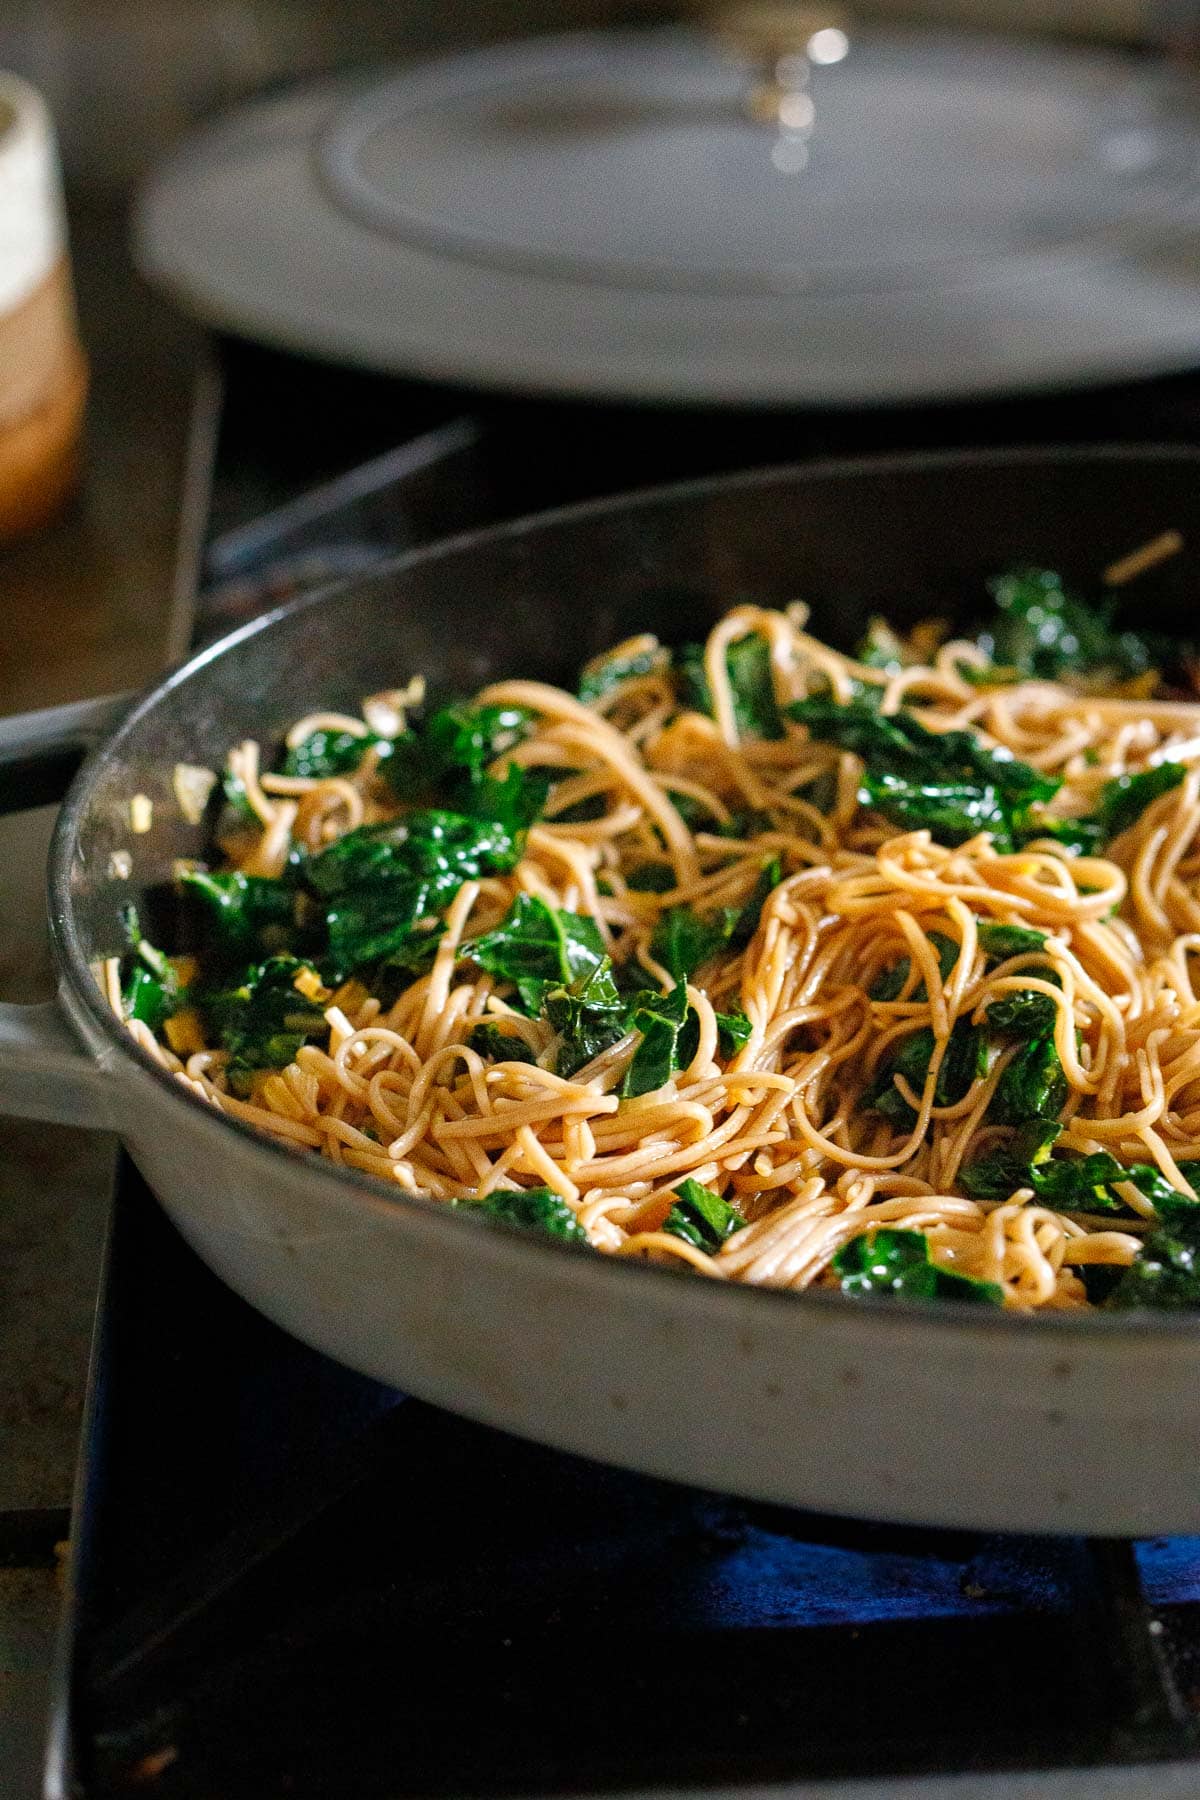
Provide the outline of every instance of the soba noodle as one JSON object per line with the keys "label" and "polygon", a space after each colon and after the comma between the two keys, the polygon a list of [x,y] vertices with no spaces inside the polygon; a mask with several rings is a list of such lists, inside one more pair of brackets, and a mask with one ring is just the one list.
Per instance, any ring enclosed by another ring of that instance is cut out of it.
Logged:
{"label": "soba noodle", "polygon": [[[1133,1263],[1156,1209],[1134,1184],[1123,1185],[1119,1209],[1056,1209],[1026,1187],[986,1200],[968,1194],[962,1171],[1013,1136],[988,1110],[1018,1045],[996,1040],[958,1099],[938,1103],[938,1075],[958,1022],[980,1024],[1000,997],[1024,991],[1047,996],[1065,1089],[1055,1156],[1106,1153],[1125,1164],[1150,1164],[1182,1196],[1193,1193],[1182,1164],[1200,1147],[1200,750],[1200,702],[1102,696],[1044,680],[981,687],[968,678],[983,660],[973,643],[945,642],[925,662],[891,671],[858,664],[805,632],[803,615],[739,606],[716,625],[703,652],[712,716],[685,707],[652,638],[632,640],[614,652],[641,668],[588,704],[539,681],[504,680],[477,696],[481,704],[528,709],[534,726],[496,765],[555,771],[555,784],[512,872],[465,880],[441,913],[445,925],[430,965],[386,1002],[357,979],[305,990],[322,1005],[328,1034],[235,1094],[225,1076],[228,1055],[186,1011],[164,1041],[134,1018],[129,1028],[193,1093],[287,1145],[438,1201],[534,1187],[559,1195],[597,1252],[674,1264],[711,1279],[798,1289],[839,1283],[833,1259],[848,1242],[883,1228],[921,1233],[936,1266],[994,1285],[1010,1308],[1087,1307],[1084,1270]],[[966,730],[1063,783],[1046,817],[1087,816],[1111,778],[1171,760],[1187,771],[1098,854],[1075,854],[1050,836],[1001,850],[987,832],[948,847],[922,829],[899,833],[860,799],[860,758],[789,723],[778,740],[742,732],[726,652],[750,634],[763,638],[779,707],[821,688],[837,701],[872,691],[884,716],[911,707],[930,731]],[[668,993],[674,983],[651,943],[666,908],[744,910],[768,865],[776,875],[747,943],[726,943],[687,979],[696,1024],[689,1059],[659,1088],[623,1097],[619,1091],[641,1039],[633,1027],[569,1075],[559,1074],[557,1029],[462,949],[504,920],[520,894],[594,921],[623,983]],[[278,876],[293,844],[308,852],[402,810],[371,751],[350,774],[309,778],[266,773],[263,747],[247,741],[230,754],[250,816],[226,842],[229,867]],[[665,1228],[685,1177],[731,1204],[741,1226],[711,1249]],[[884,1116],[869,1103],[900,1044],[924,1027],[932,1047],[919,1075],[893,1077],[903,1106]],[[996,958],[979,941],[989,922],[1045,933],[1042,947]],[[294,747],[319,728],[366,737],[365,719],[313,713],[288,733]],[[487,1022],[508,1034],[523,1060],[484,1056],[469,1040]],[[749,1021],[744,1043],[724,1042],[718,1014]],[[412,694],[376,701],[401,731]]]}

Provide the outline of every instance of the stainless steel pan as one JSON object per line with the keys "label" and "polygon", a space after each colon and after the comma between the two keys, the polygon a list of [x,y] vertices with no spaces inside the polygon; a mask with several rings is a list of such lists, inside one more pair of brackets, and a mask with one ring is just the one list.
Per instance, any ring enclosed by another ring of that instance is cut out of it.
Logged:
{"label": "stainless steel pan", "polygon": [[[175,858],[203,853],[202,830],[183,818],[171,782],[177,761],[213,765],[245,734],[271,738],[308,707],[344,704],[419,669],[442,691],[465,694],[499,673],[568,678],[583,657],[636,628],[692,638],[735,599],[810,600],[818,631],[846,643],[873,608],[898,618],[961,608],[985,574],[1018,559],[1045,562],[1080,580],[1168,525],[1200,538],[1200,452],[1130,449],[930,456],[767,472],[594,505],[453,541],[273,615],[202,654],[139,701],[87,760],[62,809],[51,856],[48,903],[61,984],[58,1008],[0,1008],[0,1108],[117,1128],[185,1238],[226,1281],[288,1330],[349,1365],[467,1415],[590,1456],[726,1491],[830,1511],[942,1524],[1110,1534],[1200,1530],[1200,1320],[1166,1316],[1024,1317],[728,1287],[573,1251],[486,1225],[278,1147],[192,1098],[143,1055],[109,1015],[89,967],[122,945],[119,909],[169,881]],[[1138,587],[1139,615],[1195,633],[1195,558],[1183,555]],[[55,720],[7,727],[9,769],[21,759],[24,791],[57,748]],[[133,834],[128,803],[139,792],[153,801],[152,829]],[[66,720],[68,739],[88,725],[78,710]]]}

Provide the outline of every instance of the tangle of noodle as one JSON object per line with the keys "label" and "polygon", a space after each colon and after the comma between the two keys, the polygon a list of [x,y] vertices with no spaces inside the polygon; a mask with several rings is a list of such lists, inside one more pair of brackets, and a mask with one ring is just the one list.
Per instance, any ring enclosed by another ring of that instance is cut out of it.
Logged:
{"label": "tangle of noodle", "polygon": [[[977,1202],[955,1189],[962,1166],[1004,1137],[984,1117],[1005,1057],[951,1107],[934,1104],[934,1080],[951,1031],[1005,991],[1032,986],[1059,1007],[1055,1038],[1069,1088],[1061,1147],[1153,1163],[1185,1193],[1177,1161],[1200,1145],[1200,1010],[1192,958],[1200,952],[1200,704],[1107,698],[1042,681],[980,689],[960,673],[980,657],[970,643],[943,644],[930,663],[889,674],[858,664],[804,633],[798,616],[741,606],[716,625],[705,658],[715,717],[679,710],[667,672],[631,677],[590,705],[533,680],[498,682],[479,701],[531,709],[538,725],[502,762],[566,769],[513,874],[465,883],[449,906],[435,963],[387,1008],[352,981],[328,1005],[329,1043],[305,1046],[287,1069],[256,1075],[250,1100],[227,1091],[219,1048],[174,1055],[135,1020],[129,1027],[193,1092],[284,1142],[435,1199],[547,1185],[574,1210],[595,1250],[684,1264],[711,1278],[798,1288],[832,1281],[831,1259],[851,1238],[881,1223],[922,1232],[937,1263],[999,1285],[1010,1307],[1086,1307],[1081,1266],[1132,1262],[1145,1224],[1048,1211],[1021,1190],[1004,1203]],[[1002,855],[985,835],[950,850],[921,830],[898,835],[857,800],[859,761],[790,725],[782,742],[740,736],[723,651],[748,631],[764,636],[781,705],[821,684],[846,699],[854,681],[882,687],[884,712],[916,700],[930,729],[964,728],[1062,780],[1055,815],[1089,814],[1108,779],[1171,759],[1189,770],[1100,856],[1072,856],[1050,841]],[[553,1029],[513,1009],[505,987],[456,954],[462,941],[496,925],[521,891],[594,918],[617,964],[634,961],[665,989],[671,983],[649,948],[661,909],[689,903],[701,911],[745,903],[769,854],[783,866],[749,945],[717,954],[690,987],[701,1030],[693,1061],[658,1091],[619,1101],[615,1091],[639,1041],[632,1032],[569,1079],[553,1073]],[[277,873],[291,837],[309,849],[400,810],[368,754],[355,774],[320,781],[260,774],[259,746],[249,741],[231,753],[254,817],[226,847],[233,867]],[[890,1046],[924,1026],[936,1041],[923,1088],[903,1090],[917,1116],[908,1131],[860,1104]],[[677,1183],[688,1176],[722,1194],[749,1222],[712,1255],[662,1230]],[[1044,950],[988,967],[976,935],[979,920],[1033,926],[1050,935]],[[501,1016],[540,1062],[486,1062],[467,1045],[474,1026]],[[720,1054],[713,1010],[744,1010],[753,1034],[732,1058]],[[871,986],[904,956],[913,970],[896,999],[872,1000]],[[648,862],[662,866],[665,892],[635,891],[627,876]],[[604,812],[586,823],[557,823],[556,813],[599,796]],[[683,795],[711,812],[711,829],[690,829],[674,802]],[[366,733],[355,719],[311,714],[288,739],[320,725]],[[746,805],[759,816],[752,837],[717,831]],[[928,935],[935,930],[958,947],[944,980]],[[821,811],[803,793],[820,776],[835,798]],[[1126,1192],[1137,1213],[1153,1215],[1134,1189]]]}

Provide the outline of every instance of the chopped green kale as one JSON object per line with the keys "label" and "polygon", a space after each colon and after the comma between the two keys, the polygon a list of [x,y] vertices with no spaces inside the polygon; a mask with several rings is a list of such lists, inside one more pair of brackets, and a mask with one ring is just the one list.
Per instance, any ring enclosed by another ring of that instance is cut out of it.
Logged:
{"label": "chopped green kale", "polygon": [[452,1202],[455,1206],[524,1231],[536,1232],[570,1243],[587,1244],[587,1234],[569,1204],[550,1188],[498,1190],[481,1200],[463,1198]]}
{"label": "chopped green kale", "polygon": [[450,903],[464,881],[511,871],[521,855],[522,838],[504,825],[443,811],[415,811],[396,819],[357,828],[298,864],[297,877],[321,905],[326,923],[331,977],[339,980],[353,970],[404,953],[423,938],[436,914]]}
{"label": "chopped green kale", "polygon": [[658,1090],[684,1065],[680,1039],[690,1016],[685,982],[679,981],[669,994],[663,995],[646,990],[638,994],[631,1003],[628,1018],[629,1027],[640,1032],[642,1037],[626,1072],[621,1090],[622,1097],[631,1097]]}
{"label": "chopped green kale", "polygon": [[[491,931],[463,945],[463,953],[488,972],[514,984],[527,1012],[537,1013],[548,990],[560,988],[570,989],[576,981],[598,975],[603,969],[604,997],[615,1003],[617,996],[609,960],[598,928],[593,919],[552,908],[537,897],[524,893],[518,895],[506,917]],[[602,997],[599,987],[589,995],[593,1003]]]}
{"label": "chopped green kale", "polygon": [[716,827],[716,836],[739,840],[753,839],[774,828],[774,822],[768,812],[750,808],[742,808],[732,811],[729,818]]}
{"label": "chopped green kale", "polygon": [[[658,1089],[691,1060],[698,1042],[698,1021],[688,1005],[684,978],[665,996],[648,989],[623,997],[593,919],[553,909],[534,896],[521,894],[500,926],[463,946],[463,953],[485,969],[516,986],[523,1007],[532,1014],[540,1012],[560,1037],[556,1071],[565,1076],[573,1074],[633,1030],[642,1035],[625,1076],[622,1094],[629,1096]],[[750,1036],[750,1023],[741,1013],[716,1015],[721,1049],[730,1056]]]}
{"label": "chopped green kale", "polygon": [[463,703],[444,707],[432,714],[424,729],[425,743],[433,761],[441,772],[463,771],[473,784],[481,781],[488,765],[528,736],[535,722],[534,715],[522,707]]}
{"label": "chopped green kale", "polygon": [[[870,999],[889,1003],[899,998],[909,977],[911,966],[910,958],[904,957],[879,976],[870,988]],[[959,942],[933,929],[928,934],[929,942],[937,952],[940,976],[943,982],[948,979],[957,961],[960,949]],[[928,1000],[924,982],[919,982],[909,999],[916,1002]]]}
{"label": "chopped green kale", "polygon": [[541,770],[525,770],[514,762],[508,764],[502,777],[496,778],[486,775],[468,788],[459,790],[461,811],[469,817],[500,825],[515,838],[520,837],[542,814],[549,792],[549,779]]}
{"label": "chopped green kale", "polygon": [[394,740],[371,733],[361,734],[321,728],[313,732],[298,744],[287,750],[280,772],[286,776],[320,779],[350,775],[357,770],[369,750],[375,750],[381,763],[393,754]]}
{"label": "chopped green kale", "polygon": [[141,930],[138,912],[132,904],[123,909],[121,917],[133,956],[122,981],[122,1001],[125,1018],[138,1020],[156,1032],[185,1002],[176,973],[168,957],[145,938]]}
{"label": "chopped green kale", "polygon": [[832,1262],[843,1292],[856,1296],[877,1295],[922,1300],[954,1299],[979,1304],[1003,1305],[1003,1293],[999,1286],[955,1273],[932,1261],[926,1236],[916,1231],[879,1227],[854,1237],[837,1252]]}
{"label": "chopped green kale", "polygon": [[1063,1128],[1055,1121],[1032,1119],[1017,1128],[1007,1144],[966,1165],[961,1172],[962,1189],[973,1199],[1007,1200],[1018,1188],[1030,1188],[1040,1202],[1056,1210],[1098,1213],[1129,1213],[1116,1188],[1128,1183],[1165,1215],[1180,1207],[1187,1208],[1197,1204],[1178,1192],[1154,1165],[1143,1164],[1123,1165],[1106,1152],[1083,1155],[1051,1156],[1052,1147]]}
{"label": "chopped green kale", "polygon": [[772,857],[763,866],[751,894],[741,907],[724,907],[708,914],[700,914],[685,905],[668,908],[658,919],[651,941],[651,952],[670,972],[676,981],[685,980],[727,945],[733,949],[744,948],[757,930],[764,902],[783,876],[779,857]]}
{"label": "chopped green kale", "polygon": [[1010,849],[1014,843],[1012,812],[991,787],[952,781],[923,782],[886,771],[866,771],[859,794],[861,803],[879,812],[901,831],[928,829],[935,841],[949,846],[961,843],[981,832],[990,832],[999,849]]}
{"label": "chopped green kale", "polygon": [[1055,1120],[1059,1118],[1068,1095],[1068,1083],[1052,1037],[1040,1037],[1022,1044],[1003,1071],[989,1105],[988,1120],[993,1123],[1020,1125],[1036,1119]]}
{"label": "chopped green kale", "polygon": [[[735,720],[740,734],[767,739],[779,739],[785,734],[774,686],[769,642],[761,634],[754,632],[732,642],[726,650],[726,665],[732,693]],[[713,716],[713,704],[704,663],[704,646],[687,644],[678,651],[675,658],[677,688],[681,705]]]}
{"label": "chopped green kale", "polygon": [[993,661],[1024,676],[1055,681],[1072,675],[1121,681],[1143,673],[1151,664],[1146,644],[1134,633],[1113,628],[1114,601],[1093,599],[1084,602],[1071,595],[1056,572],[1026,567],[995,578],[988,586],[1001,616],[976,640]]}
{"label": "chopped green kale", "polygon": [[179,877],[186,891],[196,895],[204,905],[207,928],[204,954],[227,964],[253,957],[294,950],[298,945],[297,898],[294,888],[281,878],[246,875],[240,871],[214,872],[186,868]]}
{"label": "chopped green kale", "polygon": [[[320,961],[326,978],[337,982],[356,970],[418,970],[429,962],[441,929],[438,917],[465,881],[511,871],[522,853],[525,828],[545,797],[544,782],[531,783],[514,764],[499,781],[482,773],[490,746],[520,728],[508,709],[489,709],[501,718],[491,738],[476,718],[447,709],[430,724],[441,761],[455,756],[465,810],[421,809],[348,832],[313,855],[294,849],[283,878],[187,870],[181,879],[208,909],[204,953],[228,965],[280,952],[307,953]],[[295,752],[314,773],[345,766],[365,741],[344,733],[313,734]],[[397,738],[389,762],[406,761]]]}
{"label": "chopped green kale", "polygon": [[758,633],[752,633],[728,645],[726,660],[733,697],[735,718],[740,733],[766,739],[780,739],[785,734],[775,694],[769,641]]}
{"label": "chopped green kale", "polygon": [[670,654],[655,642],[631,654],[623,655],[612,653],[594,658],[586,664],[581,672],[577,691],[580,701],[591,704],[627,680],[666,670],[670,665]]}
{"label": "chopped green kale", "polygon": [[630,871],[626,879],[627,886],[634,892],[654,892],[661,893],[669,891],[678,885],[678,876],[671,865],[663,863],[645,863]]}
{"label": "chopped green kale", "polygon": [[[900,1130],[910,1131],[918,1116],[895,1084],[895,1076],[902,1076],[916,1095],[922,1094],[936,1046],[933,1030],[922,1028],[906,1036],[862,1099],[863,1109],[878,1112]],[[935,1082],[934,1104],[940,1107],[953,1105],[966,1096],[974,1080],[986,1070],[986,1041],[984,1033],[961,1018],[953,1027]]]}
{"label": "chopped green kale", "polygon": [[989,750],[969,731],[932,732],[912,713],[904,710],[884,716],[863,698],[840,704],[828,698],[812,697],[790,704],[788,715],[807,727],[811,737],[859,754],[865,764],[859,798],[903,830],[928,829],[937,841],[953,847],[982,831],[990,832],[998,849],[1009,850],[1041,829],[1035,810],[1055,796],[1062,783],[999,750]]}
{"label": "chopped green kale", "polygon": [[674,1202],[661,1229],[709,1253],[715,1253],[730,1236],[748,1223],[733,1206],[691,1178],[680,1182],[674,1193]]}
{"label": "chopped green kale", "polygon": [[886,620],[879,616],[873,616],[869,621],[866,631],[855,651],[856,660],[867,667],[881,670],[891,674],[898,673],[913,660],[906,656],[903,642]]}
{"label": "chopped green kale", "polygon": [[541,1003],[543,1015],[561,1037],[556,1063],[557,1074],[570,1077],[627,1034],[626,1004],[617,993],[609,961],[606,957],[596,968],[580,976],[568,987],[553,987],[546,991]]}
{"label": "chopped green kale", "polygon": [[764,862],[754,888],[746,901],[737,913],[729,938],[730,947],[734,949],[745,948],[759,927],[763,905],[783,878],[782,861],[776,854]]}
{"label": "chopped green kale", "polygon": [[305,996],[295,986],[296,977],[305,971],[316,977],[312,964],[281,954],[246,970],[240,981],[230,988],[207,991],[198,996],[202,1013],[220,1045],[230,1053],[225,1069],[230,1088],[237,1094],[246,1095],[255,1071],[287,1067],[303,1044],[328,1034],[323,1006]]}
{"label": "chopped green kale", "polygon": [[227,768],[221,777],[221,787],[226,814],[223,823],[227,826],[256,826],[260,822],[249,800],[244,781]]}
{"label": "chopped green kale", "polygon": [[723,1055],[732,1056],[751,1038],[753,1028],[750,1020],[743,1012],[729,1014],[717,1012],[715,1016],[718,1032],[719,1047]]}
{"label": "chopped green kale", "polygon": [[[1055,1001],[1047,994],[1035,988],[1006,990],[986,1007],[985,1015],[990,1026],[1006,1035],[1027,1039],[1053,1036],[1058,1010]],[[1061,987],[1060,979],[1054,970],[1039,971],[1036,977],[1055,987]]]}
{"label": "chopped green kale", "polygon": [[536,1061],[534,1053],[524,1039],[514,1033],[504,1031],[495,1023],[485,1022],[476,1025],[467,1038],[468,1047],[487,1060],[517,1062],[532,1064]]}
{"label": "chopped green kale", "polygon": [[1137,774],[1119,776],[1106,783],[1101,795],[1098,818],[1104,837],[1113,838],[1133,825],[1151,802],[1180,784],[1188,771],[1182,763],[1164,762]]}
{"label": "chopped green kale", "polygon": [[1096,818],[1072,817],[1059,819],[1042,819],[1021,838],[1023,844],[1042,839],[1051,840],[1068,854],[1090,856],[1097,854],[1105,840],[1104,828]]}
{"label": "chopped green kale", "polygon": [[177,984],[170,980],[165,980],[156,975],[142,963],[134,962],[128,971],[122,984],[122,1000],[125,1017],[145,1024],[156,1033],[180,1006]]}
{"label": "chopped green kale", "polygon": [[1045,1166],[1053,1145],[1062,1132],[1060,1122],[1033,1119],[1015,1129],[1008,1143],[989,1152],[963,1167],[959,1181],[968,1197],[1003,1201],[1019,1188],[1034,1185],[1034,1177]]}
{"label": "chopped green kale", "polygon": [[383,769],[398,798],[410,804],[448,810],[502,826],[515,836],[526,829],[541,814],[550,787],[551,775],[540,769],[527,769],[510,761],[499,778],[486,773],[490,765],[523,740],[534,726],[534,716],[521,707],[475,706],[464,703],[440,708],[423,724],[392,741],[392,752]]}
{"label": "chopped green kale", "polygon": [[1133,1264],[1124,1270],[1104,1301],[1106,1308],[1116,1310],[1143,1309],[1174,1310],[1200,1308],[1200,1204],[1175,1194],[1175,1203],[1160,1223],[1144,1240]]}
{"label": "chopped green kale", "polygon": [[713,705],[704,658],[704,644],[690,643],[678,648],[673,656],[677,697],[684,708],[712,716]]}
{"label": "chopped green kale", "polygon": [[977,935],[980,946],[988,957],[998,962],[1007,960],[1016,956],[1041,951],[1047,940],[1047,933],[1033,928],[990,921],[977,921]]}
{"label": "chopped green kale", "polygon": [[533,716],[524,708],[487,705],[477,706],[464,702],[438,708],[420,727],[411,729],[394,741],[394,755],[386,772],[400,797],[409,801],[430,797],[447,800],[453,788],[456,799],[463,789],[481,784],[488,766],[523,740],[533,727]]}
{"label": "chopped green kale", "polygon": [[723,908],[707,916],[698,915],[690,906],[682,905],[667,908],[659,918],[651,938],[651,954],[668,969],[675,981],[685,980],[728,943],[738,916],[737,909]]}

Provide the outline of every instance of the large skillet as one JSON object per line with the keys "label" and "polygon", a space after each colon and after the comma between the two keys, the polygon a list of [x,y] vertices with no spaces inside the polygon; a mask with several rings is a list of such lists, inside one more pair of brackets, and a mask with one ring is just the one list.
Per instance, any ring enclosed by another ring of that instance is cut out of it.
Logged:
{"label": "large skillet", "polygon": [[[1113,1534],[1200,1530],[1200,1317],[1033,1317],[744,1289],[594,1256],[483,1224],[278,1147],[191,1097],[146,1059],[108,1013],[88,967],[121,945],[119,909],[169,879],[174,858],[203,853],[203,830],[183,819],[171,785],[176,761],[213,765],[245,734],[271,739],[314,705],[351,706],[365,693],[421,670],[444,692],[464,693],[503,673],[568,678],[584,656],[637,628],[692,638],[734,600],[810,600],[817,630],[845,644],[875,607],[901,621],[977,598],[984,574],[1028,558],[1090,583],[1108,560],[1171,525],[1200,538],[1200,452],[1136,448],[948,455],[784,469],[587,506],[450,542],[276,613],[202,654],[141,700],[89,759],[64,804],[53,844],[48,887],[62,1010],[5,1008],[0,1023],[0,1108],[116,1127],[186,1239],[227,1282],[286,1329],[349,1365],[459,1412],[579,1453],[734,1493],[832,1511],[952,1525]],[[1195,560],[1184,555],[1136,588],[1139,621],[1194,630]],[[153,829],[131,834],[128,801],[139,792],[153,799]],[[53,726],[34,720],[31,764],[53,748]]]}

